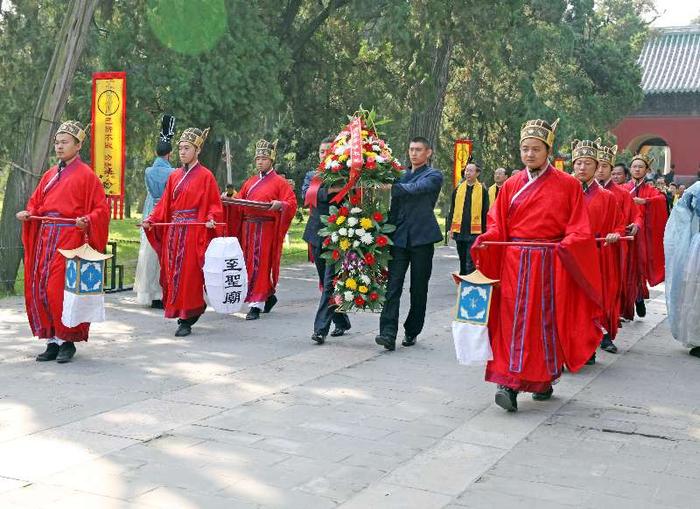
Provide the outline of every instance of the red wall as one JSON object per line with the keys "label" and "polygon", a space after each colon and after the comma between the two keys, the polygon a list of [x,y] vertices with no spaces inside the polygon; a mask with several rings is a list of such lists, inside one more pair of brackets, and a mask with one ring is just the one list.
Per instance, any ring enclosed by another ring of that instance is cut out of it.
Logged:
{"label": "red wall", "polygon": [[633,151],[639,148],[639,144],[651,138],[661,138],[669,145],[671,153],[671,163],[675,165],[675,175],[695,178],[699,169],[700,159],[700,117],[695,116],[681,117],[626,117],[612,131],[617,137],[617,143],[621,150],[626,149]]}

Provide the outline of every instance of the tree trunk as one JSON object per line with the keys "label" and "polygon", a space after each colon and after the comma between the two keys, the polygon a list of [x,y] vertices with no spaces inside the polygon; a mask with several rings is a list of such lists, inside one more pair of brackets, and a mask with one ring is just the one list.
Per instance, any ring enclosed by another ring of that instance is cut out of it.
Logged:
{"label": "tree trunk", "polygon": [[432,68],[429,78],[418,91],[418,107],[412,112],[409,139],[418,136],[426,137],[435,149],[438,140],[446,91],[449,81],[450,62],[454,45],[449,37],[435,48]]}
{"label": "tree trunk", "polygon": [[8,178],[0,223],[0,291],[13,292],[19,266],[22,256],[21,233],[20,225],[15,216],[16,212],[23,209],[40,176],[40,172],[45,168],[53,140],[51,136],[62,114],[72,83],[77,65],[86,43],[92,17],[99,0],[71,0],[65,11],[67,13],[58,36],[55,49],[32,117],[29,122],[24,147],[17,163],[32,174],[13,167]]}

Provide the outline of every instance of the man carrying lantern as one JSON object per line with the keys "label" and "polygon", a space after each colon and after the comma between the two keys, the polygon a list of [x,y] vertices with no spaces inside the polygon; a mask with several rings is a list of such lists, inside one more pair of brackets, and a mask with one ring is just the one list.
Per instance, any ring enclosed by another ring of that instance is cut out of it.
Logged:
{"label": "man carrying lantern", "polygon": [[277,173],[273,166],[276,159],[276,141],[272,143],[262,139],[256,143],[255,162],[257,173],[246,180],[234,199],[269,204],[266,208],[236,204],[227,207],[226,218],[230,234],[237,237],[244,252],[248,276],[249,290],[245,302],[249,303],[250,308],[245,320],[257,320],[261,312],[269,313],[277,302],[275,293],[279,275],[284,238],[296,213],[297,201],[294,193],[288,181]]}
{"label": "man carrying lantern", "polygon": [[90,167],[82,161],[79,155],[86,132],[78,121],[68,121],[61,124],[55,136],[54,149],[59,162],[44,174],[29,200],[26,209],[17,213],[15,217],[23,223],[22,234],[24,249],[25,303],[30,326],[34,335],[47,341],[46,351],[36,357],[36,361],[70,362],[76,351],[75,342],[87,341],[90,323],[82,323],[74,327],[66,327],[61,320],[63,309],[65,277],[65,258],[59,254],[58,249],[74,249],[86,242],[96,250],[103,252],[107,244],[109,221],[109,208],[102,184]]}
{"label": "man carrying lantern", "polygon": [[560,376],[565,363],[571,371],[578,371],[590,358],[598,346],[600,335],[598,323],[602,307],[601,279],[595,243],[583,201],[581,185],[575,178],[554,168],[549,161],[558,121],[551,125],[540,119],[527,121],[521,129],[520,153],[525,169],[505,182],[494,205],[489,212],[487,232],[478,237],[471,251],[482,272],[490,279],[500,280],[500,286],[495,288],[488,325],[493,355],[486,368],[485,379],[499,385],[495,397],[496,404],[509,411],[517,411],[517,396],[519,392],[531,392],[535,401],[552,398],[552,386]]}
{"label": "man carrying lantern", "polygon": [[220,233],[216,231],[216,223],[221,221],[223,212],[217,183],[212,173],[197,160],[208,133],[209,129],[188,128],[182,134],[178,144],[179,157],[183,166],[170,173],[161,198],[151,213],[142,223],[149,241],[158,255],[161,269],[161,285],[163,289],[163,301],[166,318],[178,318],[178,328],[174,336],[180,337],[190,335],[192,327],[205,311],[203,266],[205,253],[210,241]]}

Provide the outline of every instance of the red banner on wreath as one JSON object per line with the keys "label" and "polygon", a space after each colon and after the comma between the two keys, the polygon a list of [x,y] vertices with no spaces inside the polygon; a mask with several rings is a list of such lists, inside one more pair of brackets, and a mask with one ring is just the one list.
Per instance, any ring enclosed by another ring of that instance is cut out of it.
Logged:
{"label": "red banner on wreath", "polygon": [[103,184],[106,195],[113,209],[113,217],[123,219],[125,191],[125,162],[126,97],[126,72],[103,72],[93,74],[92,97],[91,162],[94,171]]}

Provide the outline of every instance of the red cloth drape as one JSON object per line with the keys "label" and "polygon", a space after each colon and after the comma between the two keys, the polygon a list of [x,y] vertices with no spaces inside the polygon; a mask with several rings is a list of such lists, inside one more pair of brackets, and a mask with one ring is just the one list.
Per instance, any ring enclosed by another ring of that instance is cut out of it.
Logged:
{"label": "red cloth drape", "polygon": [[235,198],[265,202],[277,200],[282,202],[282,209],[278,211],[271,211],[231,204],[226,206],[226,221],[229,234],[238,238],[244,252],[248,276],[249,290],[245,302],[264,302],[274,293],[278,282],[284,239],[297,210],[297,202],[293,190],[287,181],[272,170],[262,178],[258,175],[251,176],[242,186]]}
{"label": "red cloth drape", "polygon": [[637,283],[637,299],[649,299],[649,286],[656,286],[665,280],[665,264],[663,242],[663,237],[668,216],[666,205],[666,197],[653,186],[645,182],[637,186],[633,180],[625,185],[633,198],[638,197],[647,200],[646,204],[636,205],[640,224],[640,228],[635,242],[638,268]]}
{"label": "red cloth drape", "polygon": [[[601,271],[601,277],[603,293],[603,316],[600,324],[607,330],[611,339],[616,337],[619,325],[620,307],[620,287],[622,255],[620,246],[623,242],[607,245],[603,242],[597,242],[597,248]],[[601,187],[595,180],[584,194],[584,201],[588,214],[593,235],[598,238],[603,238],[612,232],[624,236],[626,225],[614,195]]]}
{"label": "red cloth drape", "polygon": [[[185,319],[200,315],[205,311],[203,266],[206,249],[213,238],[223,233],[221,229],[209,229],[203,226],[174,226],[154,227],[146,232],[147,238],[158,255],[161,268],[160,282],[163,289],[163,300],[166,318],[178,318]],[[198,163],[185,174],[184,168],[178,168],[169,175],[162,197],[151,213],[148,219],[151,223],[170,222],[183,223],[214,221],[221,222],[223,217],[222,205],[218,185],[211,171]]]}
{"label": "red cloth drape", "polygon": [[65,258],[56,250],[77,248],[86,241],[95,249],[103,253],[107,243],[109,223],[109,207],[100,181],[90,167],[78,157],[61,171],[61,176],[57,178],[58,167],[54,166],[45,173],[30,198],[26,208],[31,215],[64,217],[68,218],[87,217],[89,224],[84,232],[72,224],[31,221],[23,223],[22,236],[24,248],[25,288],[25,302],[31,329],[34,335],[43,339],[55,337],[67,341],[87,341],[90,323],[85,323],[69,328],[61,323],[65,280]]}
{"label": "red cloth drape", "polygon": [[601,315],[602,303],[601,277],[595,243],[584,206],[581,184],[569,175],[558,171],[550,165],[541,175],[525,188],[529,178],[527,170],[507,180],[501,189],[499,198],[489,212],[487,232],[478,237],[475,246],[484,241],[536,240],[558,242],[557,248],[494,246],[483,249],[472,248],[472,254],[482,272],[491,278],[500,280],[500,285],[495,288],[488,326],[494,357],[486,367],[486,380],[523,391],[540,392],[548,389],[553,381],[559,377],[564,363],[573,371],[577,371],[592,355],[599,343],[600,331],[596,324]]}

